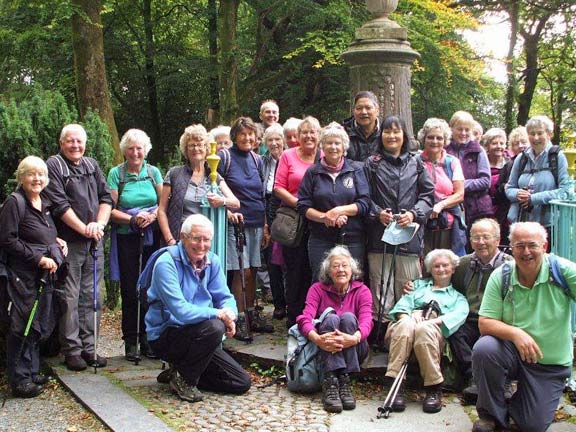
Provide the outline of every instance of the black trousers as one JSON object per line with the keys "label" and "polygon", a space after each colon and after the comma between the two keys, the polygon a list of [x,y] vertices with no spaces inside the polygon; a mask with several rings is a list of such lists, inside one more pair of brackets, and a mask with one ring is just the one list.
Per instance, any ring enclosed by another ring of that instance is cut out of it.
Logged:
{"label": "black trousers", "polygon": [[448,339],[455,360],[462,376],[466,379],[470,379],[472,376],[472,349],[477,340],[480,338],[480,334],[477,319],[469,319],[453,334]]}
{"label": "black trousers", "polygon": [[150,342],[151,347],[160,358],[171,363],[189,385],[193,385],[203,390],[237,394],[245,393],[250,389],[251,383],[249,375],[233,358],[222,349],[222,338],[225,332],[224,323],[218,319],[212,319],[196,324],[191,324],[180,327],[170,327],[163,332],[159,339]]}
{"label": "black trousers", "polygon": [[305,234],[299,246],[292,248],[283,246],[283,252],[286,269],[286,291],[285,295],[287,310],[287,319],[289,324],[294,324],[297,316],[302,313],[305,303],[307,293],[312,281],[312,273],[310,267],[308,253],[308,234]]}
{"label": "black trousers", "polygon": [[[124,340],[129,343],[135,344],[137,336],[138,302],[137,283],[139,275],[140,246],[140,236],[137,234],[117,234],[118,254],[118,258],[120,270],[120,287],[122,303],[122,332]],[[146,291],[140,294],[140,340],[146,340],[146,335],[144,319],[147,310]],[[143,249],[142,264],[143,269],[149,257],[158,248],[155,240],[154,244]]]}
{"label": "black trousers", "polygon": [[[31,331],[26,339],[23,346],[24,336],[16,334],[9,330],[6,338],[7,356],[7,368],[9,385],[13,388],[20,384],[31,382],[33,377],[39,374],[40,360],[39,336],[35,331]],[[21,345],[23,349],[20,356],[18,356]]]}

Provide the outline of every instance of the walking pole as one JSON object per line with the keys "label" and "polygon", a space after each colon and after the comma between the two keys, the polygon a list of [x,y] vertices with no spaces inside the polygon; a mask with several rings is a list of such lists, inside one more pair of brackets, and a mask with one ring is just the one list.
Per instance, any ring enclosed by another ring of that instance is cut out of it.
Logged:
{"label": "walking pole", "polygon": [[240,221],[236,224],[234,224],[234,233],[236,240],[236,247],[238,258],[240,270],[241,285],[243,298],[244,312],[244,316],[246,324],[248,336],[248,340],[245,342],[249,343],[252,341],[251,330],[251,325],[248,310],[247,296],[246,289],[246,283],[243,263],[244,265],[243,255],[244,247],[246,243],[245,233],[244,229],[244,225],[242,221]]}
{"label": "walking pole", "polygon": [[[36,313],[40,298],[49,278],[50,274],[48,270],[45,270],[42,275],[39,281],[39,285],[36,294],[35,299],[26,324],[21,344],[20,345],[15,359],[15,363],[19,362],[22,356],[24,349],[24,347],[27,341]],[[2,404],[2,409],[6,402],[8,394],[5,393]]]}
{"label": "walking pole", "polygon": [[[136,353],[134,359],[135,366],[139,365],[141,359],[140,348],[141,348],[140,341],[140,325],[141,303],[141,293],[140,286],[138,283],[136,287],[137,293],[137,311],[136,342]],[[140,275],[142,271],[142,266],[144,247],[144,230],[140,229],[139,248],[139,254],[138,275]]]}
{"label": "walking pole", "polygon": [[[382,405],[378,409],[377,418],[389,418],[393,405],[406,374],[410,356],[408,355],[397,375]],[[432,312],[435,311],[439,314],[441,309],[436,300],[431,300],[422,310],[424,320],[428,320]]]}
{"label": "walking pole", "polygon": [[93,259],[93,309],[94,317],[93,315],[94,333],[94,365],[93,363],[94,370],[94,374],[97,374],[97,356],[98,334],[98,322],[97,318],[98,308],[98,293],[97,262],[98,244],[97,240],[92,240],[90,248],[90,253]]}

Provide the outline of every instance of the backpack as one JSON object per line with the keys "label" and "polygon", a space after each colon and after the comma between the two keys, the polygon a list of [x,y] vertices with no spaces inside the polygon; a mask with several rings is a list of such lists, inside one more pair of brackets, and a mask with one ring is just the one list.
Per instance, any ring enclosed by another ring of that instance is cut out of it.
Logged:
{"label": "backpack", "polygon": [[[576,299],[570,289],[561,269],[557,256],[553,254],[549,254],[549,281],[563,290],[564,294],[569,297],[572,301],[576,301]],[[502,265],[502,287],[501,291],[502,301],[504,299],[510,290],[510,283],[512,271],[511,263],[507,262]]]}
{"label": "backpack", "polygon": [[[554,178],[555,184],[558,187],[558,155],[561,147],[557,145],[553,145],[548,152],[548,167],[539,169],[533,169],[526,172],[526,173],[533,174],[539,171],[550,170]],[[524,150],[520,155],[519,168],[519,177],[524,171],[527,163],[529,159]]]}
{"label": "backpack", "polygon": [[[452,163],[454,156],[451,155],[447,153],[445,154],[444,169],[449,179],[452,180],[453,176]],[[420,163],[424,163],[423,159],[422,158],[420,153],[416,156]]]}
{"label": "backpack", "polygon": [[[222,158],[222,162],[224,167],[223,172],[223,177],[227,177],[230,171],[231,159],[230,150],[226,148],[222,148],[219,152]],[[252,158],[257,169],[261,180],[264,183],[262,164],[262,159],[253,151],[248,152]]]}
{"label": "backpack", "polygon": [[147,173],[146,177],[141,178],[137,176],[136,178],[132,177],[126,181],[126,174],[127,170],[126,165],[126,161],[118,166],[119,179],[118,190],[118,202],[126,183],[144,181],[150,181],[155,189],[157,184],[154,176],[153,165],[146,164]]}
{"label": "backpack", "polygon": [[[47,159],[47,163],[50,160],[56,160],[60,169],[60,173],[63,179],[64,187],[67,187],[70,177],[71,177],[70,170],[66,162],[60,154],[53,155],[55,156],[51,156]],[[85,165],[87,169],[87,175],[95,175],[96,171],[94,164],[86,157],[81,157],[81,163]]]}
{"label": "backpack", "polygon": [[138,279],[137,286],[137,293],[139,297],[142,289],[146,293],[150,287],[151,283],[154,266],[158,258],[166,252],[169,252],[176,265],[179,277],[180,284],[182,284],[183,278],[181,263],[181,259],[178,252],[178,249],[171,246],[165,246],[154,252],[149,258]]}
{"label": "backpack", "polygon": [[[299,332],[298,324],[294,324],[288,331],[287,346],[287,353],[285,366],[287,385],[289,391],[303,393],[311,393],[319,391],[322,387],[323,373],[320,360],[320,351],[317,345],[310,341]],[[319,318],[314,320],[315,325],[322,321],[329,313],[335,312],[334,308],[328,307]]]}

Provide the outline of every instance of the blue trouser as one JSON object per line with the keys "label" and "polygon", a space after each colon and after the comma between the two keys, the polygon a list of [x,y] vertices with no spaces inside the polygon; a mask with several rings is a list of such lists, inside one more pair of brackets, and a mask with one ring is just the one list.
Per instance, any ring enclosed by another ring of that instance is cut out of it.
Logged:
{"label": "blue trouser", "polygon": [[[554,413],[563,391],[566,379],[570,376],[570,367],[554,365],[529,364],[522,361],[514,344],[509,341],[504,341],[492,336],[482,336],[474,346],[472,357],[473,372],[478,388],[477,411],[480,416],[492,418],[502,427],[507,428],[509,417],[513,418],[519,428],[524,432],[545,432],[553,421]],[[504,397],[504,383],[510,380],[518,380],[518,389],[507,404]]]}
{"label": "blue trouser", "polygon": [[[338,371],[346,373],[359,372],[362,361],[367,357],[369,349],[367,341],[363,341],[358,344],[333,354],[325,351],[321,351],[324,372],[331,372]],[[337,329],[346,334],[354,334],[358,329],[358,319],[352,312],[346,312],[340,316],[335,313],[331,313],[327,315],[322,322],[318,324],[318,333],[321,334],[333,332]]]}

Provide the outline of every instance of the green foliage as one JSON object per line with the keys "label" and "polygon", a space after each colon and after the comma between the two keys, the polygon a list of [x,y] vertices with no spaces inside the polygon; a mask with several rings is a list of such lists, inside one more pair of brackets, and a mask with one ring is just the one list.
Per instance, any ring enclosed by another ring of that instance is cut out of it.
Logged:
{"label": "green foliage", "polygon": [[[77,121],[78,115],[74,109],[69,107],[64,98],[59,92],[47,90],[34,86],[26,93],[19,93],[13,96],[5,95],[0,99],[0,184],[4,185],[4,189],[0,195],[2,201],[13,188],[7,184],[9,179],[14,178],[14,173],[20,160],[29,155],[36,155],[45,159],[49,156],[58,152],[59,147],[58,140],[61,129],[66,124]],[[96,157],[105,173],[111,167],[113,154],[110,143],[110,137],[106,126],[95,113],[88,113],[83,123],[88,135],[87,155]]]}
{"label": "green foliage", "polygon": [[274,365],[270,366],[269,368],[265,368],[260,365],[259,363],[255,362],[250,364],[250,367],[257,373],[263,377],[274,378],[276,378],[280,376],[284,373],[282,369]]}

